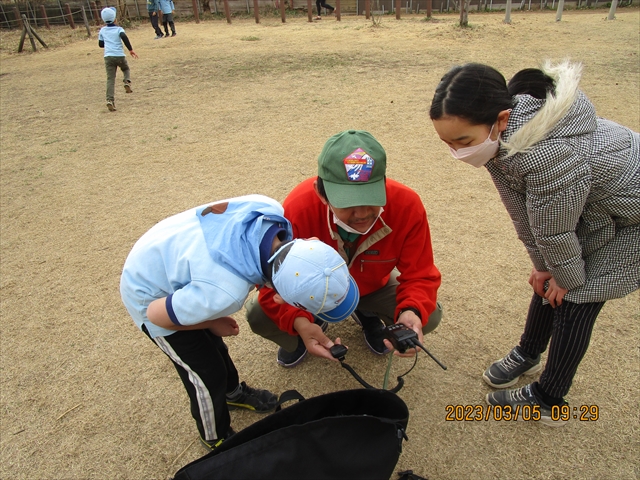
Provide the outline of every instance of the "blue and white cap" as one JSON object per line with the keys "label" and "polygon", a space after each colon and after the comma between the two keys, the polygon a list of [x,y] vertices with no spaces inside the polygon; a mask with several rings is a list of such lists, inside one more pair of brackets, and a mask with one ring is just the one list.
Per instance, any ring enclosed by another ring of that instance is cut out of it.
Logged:
{"label": "blue and white cap", "polygon": [[360,299],[358,286],[350,274],[348,267],[342,257],[330,246],[318,240],[306,240],[298,239],[281,247],[270,259],[270,264],[276,258],[282,249],[289,249],[283,261],[275,267],[272,282],[278,294],[289,304],[306,311],[327,322],[337,323],[349,317],[356,308]]}
{"label": "blue and white cap", "polygon": [[114,7],[105,7],[101,12],[101,16],[102,20],[106,23],[113,23],[116,18],[116,8]]}

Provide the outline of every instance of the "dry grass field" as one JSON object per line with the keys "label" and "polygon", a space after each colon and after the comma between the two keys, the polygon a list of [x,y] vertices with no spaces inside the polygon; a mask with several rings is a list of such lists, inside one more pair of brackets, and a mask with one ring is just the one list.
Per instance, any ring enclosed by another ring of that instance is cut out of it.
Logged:
{"label": "dry grass field", "polygon": [[[410,469],[427,479],[639,479],[640,292],[607,303],[598,319],[590,345],[567,399],[574,406],[597,405],[598,421],[573,420],[558,430],[534,423],[495,421],[445,421],[446,405],[482,405],[489,388],[481,379],[482,371],[519,341],[530,296],[530,263],[486,171],[453,161],[428,121],[428,109],[437,81],[452,65],[472,61],[490,63],[509,77],[520,69],[567,58],[585,63],[582,87],[602,116],[638,130],[640,126],[639,9],[619,9],[616,21],[605,21],[607,11],[566,11],[560,23],[553,12],[514,12],[511,25],[502,24],[503,14],[470,14],[470,29],[456,27],[457,15],[437,15],[429,22],[420,16],[384,17],[379,27],[359,16],[308,23],[305,18],[252,20],[176,22],[178,37],[156,41],[148,23],[126,30],[140,59],[130,59],[134,92],[126,96],[118,75],[115,113],[104,107],[105,72],[96,29],[89,40],[80,32],[37,30],[52,48],[17,54],[18,32],[0,33],[0,224],[1,268],[0,479],[167,479],[185,464],[203,455],[183,388],[171,364],[134,325],[120,301],[118,285],[123,262],[135,241],[158,220],[196,205],[241,194],[260,193],[282,200],[298,182],[315,174],[317,156],[328,136],[350,127],[372,131],[388,152],[388,175],[418,191],[429,214],[436,262],[444,275],[439,297],[445,308],[445,321],[424,343],[449,368],[445,372],[423,354],[399,394],[411,408],[408,437],[396,471]],[[312,357],[290,371],[275,364],[275,346],[253,334],[238,311],[241,334],[227,341],[243,381],[278,392],[294,387],[307,397],[360,385],[340,366]],[[350,346],[349,362],[368,382],[381,386],[387,361],[368,352],[358,327],[351,321],[330,327],[329,334]],[[232,411],[233,426],[238,430],[261,418],[258,414]],[[402,374],[412,362],[396,358],[391,372]]]}

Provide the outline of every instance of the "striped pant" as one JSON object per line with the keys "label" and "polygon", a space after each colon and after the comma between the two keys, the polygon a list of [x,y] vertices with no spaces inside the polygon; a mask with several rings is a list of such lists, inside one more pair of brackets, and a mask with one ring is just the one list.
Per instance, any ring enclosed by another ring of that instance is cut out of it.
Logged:
{"label": "striped pant", "polygon": [[565,301],[554,309],[548,304],[542,304],[542,298],[534,293],[529,309],[524,331],[520,341],[520,346],[526,355],[535,358],[549,346],[549,351],[546,364],[538,383],[541,389],[548,395],[562,399],[568,392],[578,367],[587,350],[595,321],[605,302],[577,304]]}
{"label": "striped pant", "polygon": [[178,331],[165,337],[157,337],[152,340],[172,361],[189,395],[192,415],[203,440],[216,440],[227,436],[230,426],[230,416],[226,401],[226,393],[234,391],[239,385],[238,372],[229,355],[227,347],[222,338],[215,335],[207,329]]}

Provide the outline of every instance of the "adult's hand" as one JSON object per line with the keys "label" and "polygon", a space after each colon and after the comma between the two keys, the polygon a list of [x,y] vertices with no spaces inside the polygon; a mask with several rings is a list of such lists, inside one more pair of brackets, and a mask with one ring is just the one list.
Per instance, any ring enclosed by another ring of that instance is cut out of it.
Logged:
{"label": "adult's hand", "polygon": [[[400,315],[396,323],[402,324],[416,332],[419,342],[423,343],[422,323],[420,318],[412,310],[407,310]],[[401,357],[412,357],[417,354],[417,348],[406,349],[405,354],[395,350],[394,355]],[[386,347],[390,350],[394,348],[390,341],[385,338],[383,341]]]}

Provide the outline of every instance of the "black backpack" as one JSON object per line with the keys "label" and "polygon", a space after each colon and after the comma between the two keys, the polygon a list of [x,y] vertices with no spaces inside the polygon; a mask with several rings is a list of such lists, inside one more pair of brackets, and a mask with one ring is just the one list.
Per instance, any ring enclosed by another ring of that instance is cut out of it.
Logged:
{"label": "black backpack", "polygon": [[369,388],[340,391],[305,399],[296,391],[284,392],[279,403],[298,398],[300,402],[279,410],[228,438],[214,451],[180,469],[173,480],[336,480],[340,479],[389,480],[397,463],[401,450],[409,415],[408,409],[403,400],[391,391]]}

